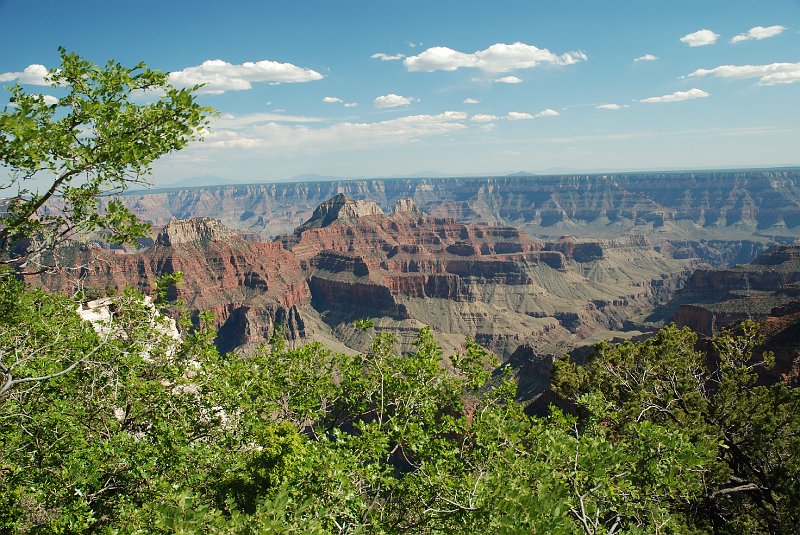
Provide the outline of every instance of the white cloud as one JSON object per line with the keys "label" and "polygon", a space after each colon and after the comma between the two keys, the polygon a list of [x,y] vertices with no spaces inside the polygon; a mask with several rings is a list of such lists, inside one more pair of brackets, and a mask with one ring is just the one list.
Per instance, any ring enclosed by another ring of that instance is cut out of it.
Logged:
{"label": "white cloud", "polygon": [[377,108],[390,108],[410,105],[415,99],[412,97],[407,97],[391,93],[389,94],[375,98],[374,105]]}
{"label": "white cloud", "polygon": [[248,90],[252,88],[252,83],[299,83],[319,80],[323,78],[321,74],[313,70],[296,66],[290,63],[283,63],[267,60],[237,64],[232,64],[222,60],[206,60],[200,65],[169,73],[169,82],[177,87],[189,87],[199,84],[207,84],[199,90],[203,93],[218,94],[230,91]]}
{"label": "white cloud", "polygon": [[534,119],[534,116],[528,113],[522,112],[517,112],[511,111],[513,112],[508,112],[507,116],[506,116],[508,120],[516,121],[519,120],[527,120]]}
{"label": "white cloud", "polygon": [[523,80],[515,76],[506,76],[500,78],[494,79],[494,82],[500,83],[511,84],[517,84],[523,82]]}
{"label": "white cloud", "polygon": [[701,29],[701,30],[685,35],[679,40],[691,47],[705,46],[714,44],[720,35],[708,29]]}
{"label": "white cloud", "polygon": [[543,110],[535,115],[534,118],[560,116],[559,112],[556,111],[548,108],[548,109]]}
{"label": "white cloud", "polygon": [[588,59],[585,53],[581,51],[572,51],[559,55],[553,53],[549,50],[519,42],[511,44],[497,43],[483,50],[468,54],[445,47],[434,47],[426,49],[418,55],[405,58],[403,63],[408,71],[430,72],[437,71],[452,71],[462,68],[475,68],[488,72],[507,72],[513,70],[534,68],[542,64],[559,65],[571,65]]}
{"label": "white cloud", "polygon": [[351,108],[359,106],[356,102],[345,102],[341,99],[337,97],[326,96],[321,101],[325,103],[336,104],[342,104],[346,108]]}
{"label": "white cloud", "polygon": [[250,127],[261,124],[272,123],[312,123],[321,122],[322,119],[314,117],[285,115],[275,112],[262,112],[242,115],[224,114],[211,120],[211,129],[238,129]]}
{"label": "white cloud", "polygon": [[476,114],[471,116],[470,120],[474,122],[480,122],[484,123],[493,121],[498,119],[498,117],[494,115],[482,114]]}
{"label": "white cloud", "polygon": [[774,25],[769,27],[757,26],[752,28],[746,32],[739,34],[732,38],[730,42],[734,44],[745,41],[752,40],[760,40],[777,36],[787,29],[786,27],[779,25]]}
{"label": "white cloud", "polygon": [[390,146],[438,135],[446,134],[467,128],[463,121],[467,120],[467,113],[449,111],[434,115],[414,115],[372,123],[362,123],[342,122],[329,125],[291,124],[268,121],[256,123],[249,121],[249,117],[231,116],[229,124],[246,125],[241,128],[223,128],[227,125],[216,125],[206,136],[204,142],[195,146],[195,150],[209,150],[238,148],[265,151],[285,151],[289,150],[319,152],[330,150],[340,150],[343,145],[355,150],[367,149],[379,146]]}
{"label": "white cloud", "polygon": [[47,68],[39,64],[30,64],[22,72],[12,72],[0,73],[0,82],[7,82],[16,81],[21,84],[46,86],[51,84],[46,80]]}
{"label": "white cloud", "polygon": [[738,79],[759,78],[757,85],[762,86],[767,86],[796,83],[794,82],[800,82],[800,62],[796,63],[775,63],[764,65],[726,65],[720,66],[710,69],[697,69],[687,76],[692,77],[713,76],[720,78],[733,78]]}
{"label": "white cloud", "polygon": [[391,61],[400,60],[406,57],[404,54],[399,54],[391,55],[383,53],[376,53],[370,56],[373,59],[378,59],[382,61]]}
{"label": "white cloud", "polygon": [[618,110],[629,107],[627,106],[629,105],[621,105],[613,103],[608,103],[610,104],[603,104],[596,107],[597,109],[608,110]]}
{"label": "white cloud", "polygon": [[641,56],[634,59],[633,61],[636,62],[640,62],[644,61],[646,62],[655,61],[659,59],[660,58],[652,54],[646,54]]}
{"label": "white cloud", "polygon": [[463,101],[464,104],[479,104],[481,100],[473,98],[469,97],[470,98],[465,98]]}
{"label": "white cloud", "polygon": [[693,88],[687,91],[680,91],[670,94],[661,96],[651,97],[639,100],[639,102],[646,103],[662,103],[675,102],[700,98],[708,97],[709,93],[697,88]]}

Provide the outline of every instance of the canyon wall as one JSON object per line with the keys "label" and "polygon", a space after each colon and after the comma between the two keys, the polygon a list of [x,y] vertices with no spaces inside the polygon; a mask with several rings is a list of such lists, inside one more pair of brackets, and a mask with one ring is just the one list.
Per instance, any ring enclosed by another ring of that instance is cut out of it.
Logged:
{"label": "canyon wall", "polygon": [[688,280],[685,286],[674,298],[680,305],[673,319],[678,325],[687,326],[704,335],[715,335],[725,328],[745,319],[764,320],[775,309],[797,301],[800,290],[800,245],[778,245],[761,254],[751,263],[720,269],[701,268],[696,270]]}
{"label": "canyon wall", "polygon": [[179,271],[186,276],[172,297],[181,298],[195,315],[205,309],[215,313],[219,328],[218,345],[221,350],[252,347],[268,339],[277,323],[284,325],[291,340],[318,340],[338,343],[340,348],[362,351],[368,348],[370,335],[353,327],[353,320],[367,318],[398,337],[403,348],[409,348],[418,329],[427,324],[448,351],[461,346],[469,336],[504,359],[523,346],[539,354],[556,354],[574,345],[637,328],[634,320],[668,297],[699,261],[695,258],[676,258],[660,253],[644,235],[627,235],[614,239],[587,240],[568,235],[553,241],[542,241],[513,226],[456,222],[455,218],[427,216],[412,199],[399,199],[388,215],[375,203],[336,195],[320,204],[308,220],[288,234],[267,243],[243,239],[214,219],[202,218],[170,221],[155,238],[153,246],[135,254],[89,246],[73,246],[68,263],[74,269],[40,276],[36,281],[51,288],[121,288],[129,284],[151,292],[157,275]]}
{"label": "canyon wall", "polygon": [[479,222],[520,227],[532,234],[556,238],[564,234],[586,237],[615,237],[625,232],[645,234],[657,244],[666,239],[683,241],[750,239],[754,236],[792,240],[800,236],[800,171],[796,169],[772,169],[768,170],[696,171],[591,175],[480,177],[423,179],[367,179],[304,183],[286,183],[204,187],[146,192],[132,192],[123,196],[124,202],[142,218],[160,226],[175,218],[215,217],[232,229],[272,236],[289,233],[311,217],[316,206],[340,193],[352,199],[374,201],[382,211],[390,211],[399,199],[409,198],[429,215],[470,223]]}

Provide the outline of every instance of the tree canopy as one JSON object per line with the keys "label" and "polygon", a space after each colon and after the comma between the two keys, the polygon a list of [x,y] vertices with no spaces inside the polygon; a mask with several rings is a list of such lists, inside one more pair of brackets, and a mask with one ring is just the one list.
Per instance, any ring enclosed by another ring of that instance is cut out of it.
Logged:
{"label": "tree canopy", "polygon": [[0,260],[20,270],[36,270],[46,267],[45,254],[61,242],[76,235],[102,231],[110,242],[130,242],[149,229],[118,201],[111,199],[102,212],[98,208],[98,196],[119,194],[133,185],[145,184],[153,162],[165,154],[181,149],[190,141],[199,138],[211,110],[196,103],[194,93],[197,88],[177,89],[167,83],[167,74],[149,69],[143,62],[129,68],[111,60],[101,67],[61,47],[61,67],[49,71],[47,78],[53,92],[61,95],[55,103],[39,94],[28,93],[18,83],[8,88],[11,104],[0,112],[0,164],[4,169],[0,186]]}
{"label": "tree canopy", "polygon": [[107,329],[94,329],[76,317],[71,299],[5,281],[0,318],[0,347],[20,357],[15,368],[33,375],[61,369],[69,357],[94,352],[70,373],[8,389],[0,399],[0,529],[11,532],[234,533],[693,533],[716,531],[724,533],[788,532],[798,511],[798,395],[784,386],[759,387],[752,384],[749,334],[719,337],[717,365],[694,349],[694,334],[670,327],[646,342],[599,346],[597,356],[585,367],[559,362],[555,386],[579,408],[575,415],[553,408],[547,418],[529,417],[514,399],[516,384],[505,366],[492,373],[492,358],[472,342],[456,355],[444,356],[426,328],[420,332],[412,353],[398,353],[391,335],[375,332],[371,351],[358,355],[337,354],[316,343],[290,349],[279,334],[252,355],[218,354],[213,345],[214,332],[207,321],[179,342],[167,334],[135,291],[119,295]]}

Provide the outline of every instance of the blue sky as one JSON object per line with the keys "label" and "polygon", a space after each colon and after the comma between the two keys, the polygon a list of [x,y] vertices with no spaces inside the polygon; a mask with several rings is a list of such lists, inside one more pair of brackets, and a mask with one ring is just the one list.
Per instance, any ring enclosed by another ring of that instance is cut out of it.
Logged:
{"label": "blue sky", "polygon": [[57,94],[37,84],[39,65],[55,68],[60,44],[100,64],[111,58],[128,65],[141,61],[172,74],[175,85],[208,82],[200,101],[220,111],[204,141],[158,163],[153,182],[162,186],[191,176],[214,175],[238,182],[288,179],[303,174],[350,177],[407,175],[427,171],[464,176],[518,171],[543,172],[800,165],[800,4],[799,0],[634,2],[630,1],[439,1],[435,2],[333,1],[192,2],[46,1],[0,0],[0,82],[24,81],[31,92]]}

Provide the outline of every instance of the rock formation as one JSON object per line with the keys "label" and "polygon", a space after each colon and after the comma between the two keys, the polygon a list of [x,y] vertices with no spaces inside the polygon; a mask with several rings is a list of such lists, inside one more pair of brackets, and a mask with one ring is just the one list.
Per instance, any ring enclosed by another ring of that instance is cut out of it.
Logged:
{"label": "rock formation", "polygon": [[[390,216],[367,213],[359,217],[327,217],[323,226],[316,215],[290,235],[280,238],[285,247],[297,255],[306,270],[314,308],[319,311],[339,338],[352,347],[365,349],[349,322],[368,315],[402,339],[408,339],[419,325],[430,325],[446,346],[460,345],[465,334],[505,357],[524,343],[541,351],[557,351],[593,334],[621,329],[626,318],[646,311],[656,300],[668,297],[680,278],[687,275],[693,260],[675,260],[659,254],[643,236],[629,236],[614,240],[587,241],[571,238],[548,243],[530,237],[516,227],[460,224],[451,218],[427,217],[406,200]],[[346,206],[338,195],[334,204]]]}
{"label": "rock formation", "polygon": [[[194,313],[208,309],[216,315],[219,326],[218,344],[221,350],[254,346],[268,338],[277,322],[286,326],[290,339],[321,340],[339,349],[365,350],[370,338],[351,324],[356,319],[369,316],[379,328],[393,332],[406,348],[422,325],[428,325],[448,350],[460,346],[468,335],[503,358],[525,345],[524,355],[556,354],[576,344],[637,327],[629,321],[648,312],[655,303],[667,298],[695,264],[697,259],[675,259],[657,252],[645,236],[631,235],[616,239],[590,240],[566,237],[550,242],[541,241],[510,225],[464,224],[451,218],[426,216],[411,199],[400,199],[394,211],[388,216],[373,202],[355,201],[340,193],[320,204],[309,219],[290,234],[270,243],[242,239],[212,219],[172,221],[161,230],[153,247],[131,255],[82,246],[73,251],[72,265],[80,267],[80,285],[97,288],[135,286],[151,292],[156,276],[181,270],[186,278],[172,297],[180,297]],[[44,275],[37,281],[52,288],[67,287],[69,277]]]}
{"label": "rock formation", "polygon": [[739,265],[723,269],[697,269],[676,298],[680,305],[674,317],[676,324],[689,327],[703,335],[716,335],[725,328],[745,319],[761,320],[767,318],[776,307],[781,307],[797,300],[800,293],[800,245],[782,245],[773,248],[757,257],[752,263]]}
{"label": "rock formation", "polygon": [[216,219],[206,218],[196,218],[194,219],[179,219],[171,221],[160,231],[155,241],[156,245],[167,246],[177,245],[187,243],[193,243],[204,244],[213,241],[222,241],[231,238],[233,233]]}
{"label": "rock formation", "polygon": [[488,223],[520,227],[531,234],[552,239],[568,234],[581,238],[594,237],[614,238],[624,233],[646,234],[657,246],[664,240],[684,242],[684,246],[704,248],[703,242],[752,240],[763,242],[775,237],[794,239],[800,237],[800,169],[784,169],[719,171],[697,171],[587,175],[486,177],[431,179],[395,179],[216,186],[126,194],[121,200],[142,218],[160,227],[172,219],[191,217],[215,217],[236,231],[258,232],[268,237],[288,233],[309,219],[317,206],[340,193],[351,199],[370,199],[388,212],[399,200],[410,199],[425,212],[435,217],[453,218],[464,223]]}
{"label": "rock formation", "polygon": [[193,314],[206,310],[213,312],[220,328],[219,347],[224,351],[243,345],[260,343],[270,336],[276,322],[290,326],[289,336],[296,339],[313,337],[299,311],[310,304],[311,298],[304,274],[296,257],[279,243],[251,243],[241,239],[213,220],[199,219],[172,222],[161,231],[153,247],[134,254],[116,254],[93,247],[80,246],[71,252],[71,263],[77,270],[42,275],[36,281],[50,288],[73,291],[76,285],[91,289],[136,287],[147,293],[154,290],[156,277],[165,273],[183,272],[184,280],[171,297],[182,299]]}
{"label": "rock formation", "polygon": [[340,193],[335,196],[321,203],[314,211],[310,219],[303,224],[298,230],[310,228],[324,227],[329,225],[335,221],[355,221],[362,217],[384,215],[377,203],[351,199]]}

